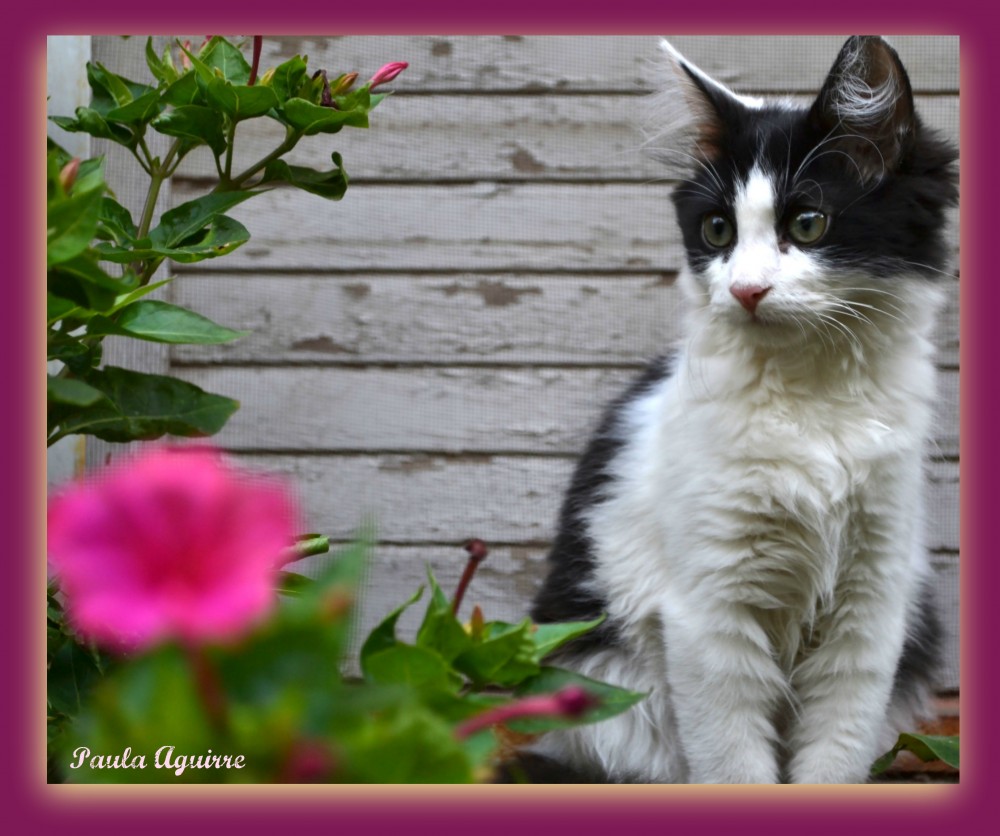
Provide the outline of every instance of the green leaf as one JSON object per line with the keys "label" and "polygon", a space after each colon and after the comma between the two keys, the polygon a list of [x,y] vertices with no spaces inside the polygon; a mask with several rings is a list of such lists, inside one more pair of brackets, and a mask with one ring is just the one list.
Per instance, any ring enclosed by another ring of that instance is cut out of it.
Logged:
{"label": "green leaf", "polygon": [[161,281],[142,286],[131,292],[120,295],[115,299],[114,303],[108,312],[109,315],[129,305],[152,292],[170,283],[171,279],[166,279]]}
{"label": "green leaf", "polygon": [[420,691],[457,693],[462,685],[462,678],[453,672],[446,662],[436,652],[400,642],[386,649],[370,654],[365,663],[365,674],[371,681],[382,684],[405,685]]}
{"label": "green leaf", "polygon": [[47,292],[47,325],[50,326],[62,319],[72,312],[81,310],[80,306],[74,302],[60,297],[50,292]]}
{"label": "green leaf", "polygon": [[94,652],[75,641],[70,640],[60,644],[58,651],[54,656],[47,676],[47,698],[50,710],[73,717],[83,708],[92,689],[101,680],[103,673],[100,657],[95,656]]}
{"label": "green leaf", "polygon": [[228,254],[250,239],[249,233],[241,223],[227,216],[221,215],[211,220],[208,227],[197,232],[176,246],[159,245],[149,237],[136,242],[135,250],[102,243],[95,245],[95,251],[104,259],[120,263],[129,263],[139,260],[170,258],[181,263],[192,263]]}
{"label": "green leaf", "polygon": [[116,277],[109,275],[100,265],[96,253],[91,251],[78,254],[53,266],[50,272],[50,276],[65,275],[80,283],[87,283],[112,292],[116,294],[129,291],[135,286],[136,278],[131,275]]}
{"label": "green leaf", "polygon": [[429,566],[428,579],[431,590],[431,597],[422,623],[415,638],[417,646],[433,651],[449,662],[472,647],[472,639],[452,612],[452,605],[438,585]]}
{"label": "green leaf", "polygon": [[542,624],[537,624],[532,636],[536,649],[535,660],[539,662],[553,651],[575,638],[588,632],[598,626],[606,619],[605,615],[591,621]]}
{"label": "green leaf", "polygon": [[185,437],[212,435],[220,430],[239,405],[235,400],[205,392],[192,384],[170,377],[146,374],[110,366],[98,371],[93,371],[85,378],[89,384],[103,393],[107,398],[61,424],[60,431],[62,435],[77,433],[90,434],[107,441],[119,442],[154,439],[169,434]]}
{"label": "green leaf", "polygon": [[536,717],[513,720],[506,724],[512,730],[523,733],[534,734],[559,728],[565,728],[604,720],[624,712],[645,698],[646,694],[631,691],[594,680],[571,671],[553,667],[543,667],[540,673],[521,684],[516,690],[516,696],[521,697],[553,693],[569,686],[578,686],[597,699],[598,703],[578,718],[554,718]]}
{"label": "green leaf", "polygon": [[360,666],[367,676],[366,663],[374,654],[393,647],[398,643],[396,637],[396,625],[403,612],[420,599],[423,593],[423,587],[420,587],[410,599],[394,610],[373,629],[364,643],[360,652]]}
{"label": "green leaf", "polygon": [[179,247],[186,239],[202,230],[209,222],[218,217],[231,208],[259,193],[258,191],[212,193],[185,203],[164,213],[158,226],[150,232],[149,238],[155,246],[171,248]]}
{"label": "green leaf", "polygon": [[157,90],[152,90],[123,106],[111,109],[104,117],[109,122],[128,124],[136,126],[144,125],[160,113],[165,107]]}
{"label": "green leaf", "polygon": [[132,146],[136,140],[134,133],[128,128],[120,124],[108,123],[101,114],[91,108],[80,107],[75,110],[76,118],[57,116],[51,117],[51,121],[68,132],[79,132],[86,133],[97,138],[107,139],[128,147]]}
{"label": "green leaf", "polygon": [[87,62],[86,69],[88,81],[93,91],[92,106],[104,115],[110,110],[130,103],[134,98],[131,86],[125,79],[107,70],[102,64]]}
{"label": "green leaf", "polygon": [[283,106],[281,110],[284,120],[299,132],[308,136],[323,133],[337,133],[344,125],[362,128],[368,128],[367,110],[360,108],[349,110],[339,110],[315,104],[301,98],[290,98]]}
{"label": "green leaf", "polygon": [[422,706],[402,702],[392,710],[381,711],[376,715],[368,714],[343,741],[345,780],[351,783],[437,783],[472,783],[474,779],[473,769],[478,757],[490,754],[493,747],[485,750],[456,740],[449,725]]}
{"label": "green leaf", "polygon": [[532,624],[529,618],[517,625],[505,625],[499,630],[489,630],[491,625],[487,625],[486,639],[474,645],[453,660],[454,667],[469,677],[477,687],[493,684],[509,687],[519,684],[527,678],[539,673],[540,668],[535,659],[535,646],[531,639]]}
{"label": "green leaf", "polygon": [[900,751],[906,750],[911,752],[925,762],[939,760],[954,768],[959,770],[959,736],[924,735],[912,733],[901,733],[894,747],[875,761],[871,771],[873,775],[883,772],[892,765]]}
{"label": "green leaf", "polygon": [[101,202],[99,217],[100,228],[97,236],[115,241],[118,245],[125,245],[134,243],[137,230],[129,210],[112,198],[105,196]]}
{"label": "green leaf", "polygon": [[307,70],[307,63],[297,55],[274,68],[274,71],[266,85],[272,88],[280,102],[284,102],[295,94],[305,77]]}
{"label": "green leaf", "polygon": [[[163,93],[163,102],[177,108],[189,105],[201,105],[205,103],[204,95],[198,84],[197,75],[193,72],[188,72],[173,80]],[[157,124],[153,122],[153,127],[158,129]]]}
{"label": "green leaf", "polygon": [[259,85],[255,86],[235,85],[221,78],[214,78],[207,85],[206,94],[210,104],[217,106],[235,122],[263,115],[279,105],[279,101],[274,91],[269,87]]}
{"label": "green leaf", "polygon": [[89,250],[50,268],[47,274],[47,289],[53,295],[73,302],[82,308],[99,312],[108,311],[114,304],[119,295],[131,291],[137,282],[136,277],[130,273],[121,278],[112,277],[99,266],[96,255]]}
{"label": "green leaf", "polygon": [[282,595],[298,597],[315,585],[315,580],[310,577],[296,573],[288,572],[279,572],[278,578],[277,591]]}
{"label": "green leaf", "polygon": [[342,166],[342,159],[339,153],[334,152],[331,157],[336,167],[326,172],[316,170],[306,167],[290,165],[281,159],[274,160],[267,164],[261,183],[283,182],[313,194],[332,200],[340,200],[344,195],[348,186],[348,177]]}
{"label": "green leaf", "polygon": [[100,364],[102,353],[102,344],[89,345],[76,338],[50,330],[47,337],[47,360],[55,360],[63,363],[73,374],[82,376],[90,373],[92,369]]}
{"label": "green leaf", "polygon": [[47,379],[47,395],[48,401],[75,406],[88,406],[95,403],[104,398],[104,394],[82,381],[69,378],[62,378],[49,375]]}
{"label": "green leaf", "polygon": [[187,309],[161,301],[148,300],[136,302],[127,306],[112,320],[105,317],[95,317],[88,325],[87,334],[100,336],[115,334],[156,342],[176,344],[215,344],[227,342],[249,333],[245,331],[237,331],[220,326],[203,316]]}
{"label": "green leaf", "polygon": [[47,221],[47,264],[51,265],[66,261],[83,252],[94,238],[97,230],[102,191],[98,189],[87,191],[80,191],[65,199],[53,201],[48,204]]}
{"label": "green leaf", "polygon": [[209,43],[200,51],[200,56],[192,56],[192,63],[200,64],[212,71],[218,69],[221,73],[222,77],[235,84],[245,85],[249,80],[251,67],[239,49],[220,36],[213,36]]}
{"label": "green leaf", "polygon": [[162,84],[171,84],[179,77],[170,56],[170,48],[169,44],[165,47],[162,58],[157,55],[153,47],[153,40],[151,36],[147,39],[145,50],[146,63],[152,75]]}
{"label": "green leaf", "polygon": [[226,141],[222,114],[210,107],[193,104],[184,104],[158,116],[151,122],[152,127],[159,132],[167,135],[189,140],[195,144],[204,143],[219,157],[226,149]]}

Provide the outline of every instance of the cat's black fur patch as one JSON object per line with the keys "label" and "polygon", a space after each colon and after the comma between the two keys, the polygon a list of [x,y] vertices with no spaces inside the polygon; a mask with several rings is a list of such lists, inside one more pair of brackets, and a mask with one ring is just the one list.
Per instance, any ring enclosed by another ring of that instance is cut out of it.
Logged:
{"label": "cat's black fur patch", "polygon": [[[620,413],[625,406],[640,397],[653,386],[671,374],[670,358],[662,357],[653,361],[622,395],[609,406],[576,469],[562,506],[557,534],[549,556],[549,573],[535,600],[531,615],[539,623],[592,620],[607,610],[607,600],[594,591],[590,582],[594,568],[592,545],[586,531],[585,512],[600,502],[604,489],[612,477],[607,466],[618,454],[625,442],[616,426]],[[618,640],[614,624],[606,621],[597,628],[576,639],[569,648],[574,651],[615,644]]]}
{"label": "cat's black fur patch", "polygon": [[[830,221],[826,234],[808,248],[831,266],[860,269],[868,275],[885,276],[916,273],[931,277],[940,276],[947,254],[943,236],[944,210],[957,201],[954,166],[956,150],[926,129],[915,113],[908,122],[898,155],[874,182],[865,179],[851,154],[838,148],[830,127],[811,111],[774,106],[752,108],[699,84],[714,105],[718,121],[710,154],[688,183],[681,184],[672,196],[690,264],[699,271],[720,253],[703,239],[702,220],[708,213],[724,212],[732,223],[736,193],[755,168],[771,175],[777,190],[776,222],[780,231],[793,213],[806,209],[821,210]],[[739,230],[729,248],[736,247]]]}
{"label": "cat's black fur patch", "polygon": [[521,752],[514,758],[499,765],[492,779],[492,783],[503,784],[568,784],[591,783],[612,783],[606,776],[581,772],[558,761],[544,756],[528,752]]}
{"label": "cat's black fur patch", "polygon": [[895,675],[893,690],[893,699],[917,696],[926,688],[933,688],[936,675],[941,666],[944,640],[944,629],[938,612],[934,590],[930,584],[925,584],[921,594],[920,604],[911,618],[912,622]]}

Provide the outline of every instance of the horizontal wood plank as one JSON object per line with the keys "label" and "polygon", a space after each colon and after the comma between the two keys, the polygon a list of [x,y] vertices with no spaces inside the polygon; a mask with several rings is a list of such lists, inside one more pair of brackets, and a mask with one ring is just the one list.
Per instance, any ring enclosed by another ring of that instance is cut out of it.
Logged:
{"label": "horizontal wood plank", "polygon": [[[643,182],[672,176],[662,164],[642,152],[643,139],[638,126],[644,122],[642,98],[615,96],[465,96],[461,98],[436,95],[424,97],[393,97],[372,113],[370,130],[345,130],[335,136],[305,137],[285,159],[294,164],[329,169],[333,150],[342,153],[345,168],[354,182],[391,181],[435,182],[481,180],[625,180]],[[265,156],[285,139],[284,127],[272,120],[256,120],[239,127],[235,170],[241,170]],[[959,137],[959,101],[957,96],[917,98],[917,108],[928,125],[954,141]],[[189,154],[178,170],[176,178],[216,178],[216,166],[207,147]],[[804,105],[808,100],[798,96],[795,100]]]}
{"label": "horizontal wood plank", "polygon": [[[573,36],[534,35],[494,36],[413,35],[391,36],[267,36],[263,43],[262,67],[270,67],[297,54],[308,54],[310,69],[327,69],[331,78],[345,72],[358,71],[364,79],[387,61],[406,60],[411,67],[390,86],[400,93],[439,91],[552,91],[566,93],[615,90],[625,93],[650,89],[662,70],[658,33],[645,35]],[[847,36],[667,36],[671,43],[693,62],[723,82],[742,90],[803,91],[817,90]],[[941,36],[889,36],[902,58],[915,89],[921,93],[958,90],[958,37]]]}
{"label": "horizontal wood plank", "polygon": [[[220,444],[238,450],[403,452],[575,454],[581,450],[606,403],[626,387],[636,374],[632,369],[518,368],[471,368],[453,367],[408,369],[335,367],[317,368],[208,367],[177,369],[179,376],[207,390],[238,399],[242,406],[216,438]],[[940,374],[939,423],[932,452],[937,456],[957,456],[958,372],[947,371]]]}
{"label": "horizontal wood plank", "polygon": [[[234,328],[251,332],[246,336],[227,344],[178,346],[171,353],[175,362],[186,364],[224,363],[270,365],[307,363],[325,365],[372,363],[436,364],[479,363],[581,365],[639,364],[669,349],[680,335],[684,300],[672,273],[612,277],[597,275],[548,276],[510,273],[468,276],[361,275],[353,276],[211,275],[180,277],[173,289],[174,301]],[[940,317],[936,337],[939,365],[958,366],[959,332],[958,282],[948,283],[948,304]]]}
{"label": "horizontal wood plank", "polygon": [[[668,184],[505,184],[485,182],[452,186],[430,185],[419,188],[402,185],[356,186],[341,203],[328,203],[318,197],[287,188],[275,189],[233,209],[230,214],[245,223],[253,239],[224,258],[201,262],[189,268],[177,265],[177,272],[209,273],[221,269],[319,271],[449,270],[516,271],[677,271],[684,259]],[[174,183],[173,198],[175,205],[202,194],[189,183]],[[951,249],[957,251],[957,210],[948,233]]]}
{"label": "horizontal wood plank", "polygon": [[[284,475],[298,489],[310,529],[323,532],[337,540],[350,540],[363,520],[374,519],[381,541],[397,545],[460,544],[473,537],[497,544],[526,546],[548,543],[553,536],[558,510],[576,462],[574,456],[552,457],[472,454],[448,456],[424,454],[306,455],[243,453],[238,457],[256,468]],[[932,462],[928,464],[927,547],[937,553],[955,553],[958,549],[957,501],[958,463]]]}

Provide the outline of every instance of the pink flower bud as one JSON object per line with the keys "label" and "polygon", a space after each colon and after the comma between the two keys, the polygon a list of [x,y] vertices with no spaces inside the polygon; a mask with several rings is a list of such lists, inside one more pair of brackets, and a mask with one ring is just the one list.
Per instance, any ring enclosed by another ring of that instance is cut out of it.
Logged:
{"label": "pink flower bud", "polygon": [[337,765],[336,758],[325,741],[304,739],[294,742],[281,772],[280,779],[283,783],[323,783],[328,782]]}
{"label": "pink flower bud", "polygon": [[477,732],[494,725],[522,718],[538,717],[577,718],[581,716],[589,709],[599,705],[599,699],[578,686],[570,685],[552,694],[527,697],[515,701],[483,712],[463,722],[456,727],[455,734],[458,739],[464,739]]}
{"label": "pink flower bud", "polygon": [[59,174],[59,182],[65,192],[69,192],[76,180],[81,162],[79,158],[74,158],[62,168]]}
{"label": "pink flower bud", "polygon": [[369,82],[370,90],[374,90],[378,86],[389,82],[393,80],[404,70],[408,67],[408,62],[392,62],[379,69]]}

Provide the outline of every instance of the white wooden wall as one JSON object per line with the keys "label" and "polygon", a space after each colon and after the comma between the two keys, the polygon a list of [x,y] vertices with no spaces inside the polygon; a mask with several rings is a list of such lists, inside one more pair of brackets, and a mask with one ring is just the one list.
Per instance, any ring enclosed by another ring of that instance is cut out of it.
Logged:
{"label": "white wooden wall", "polygon": [[[428,561],[446,589],[453,588],[464,562],[463,541],[480,536],[493,549],[468,595],[490,618],[520,618],[539,580],[564,486],[599,411],[649,357],[668,348],[678,329],[679,295],[674,280],[683,255],[662,170],[638,152],[641,95],[652,88],[656,37],[266,37],[262,68],[305,53],[311,69],[370,74],[389,60],[406,60],[411,66],[391,87],[397,92],[372,113],[372,129],[310,139],[294,158],[322,167],[340,150],[353,183],[339,204],[278,189],[235,210],[254,238],[230,257],[176,270],[173,299],[251,335],[228,346],[179,348],[170,353],[171,372],[243,403],[218,441],[248,463],[294,478],[313,528],[345,541],[368,514],[377,520],[380,542],[368,583],[362,624],[369,626],[422,582]],[[939,334],[942,398],[936,444],[928,465],[932,488],[930,538],[952,641],[946,687],[958,687],[958,268]],[[684,37],[670,39],[693,61],[741,91],[807,96],[817,89],[842,42],[842,37]],[[950,37],[893,38],[909,71],[925,121],[958,139],[958,41]],[[208,157],[192,158],[172,183],[173,204],[201,194],[214,170]],[[239,135],[254,158],[269,150],[273,135]]]}

